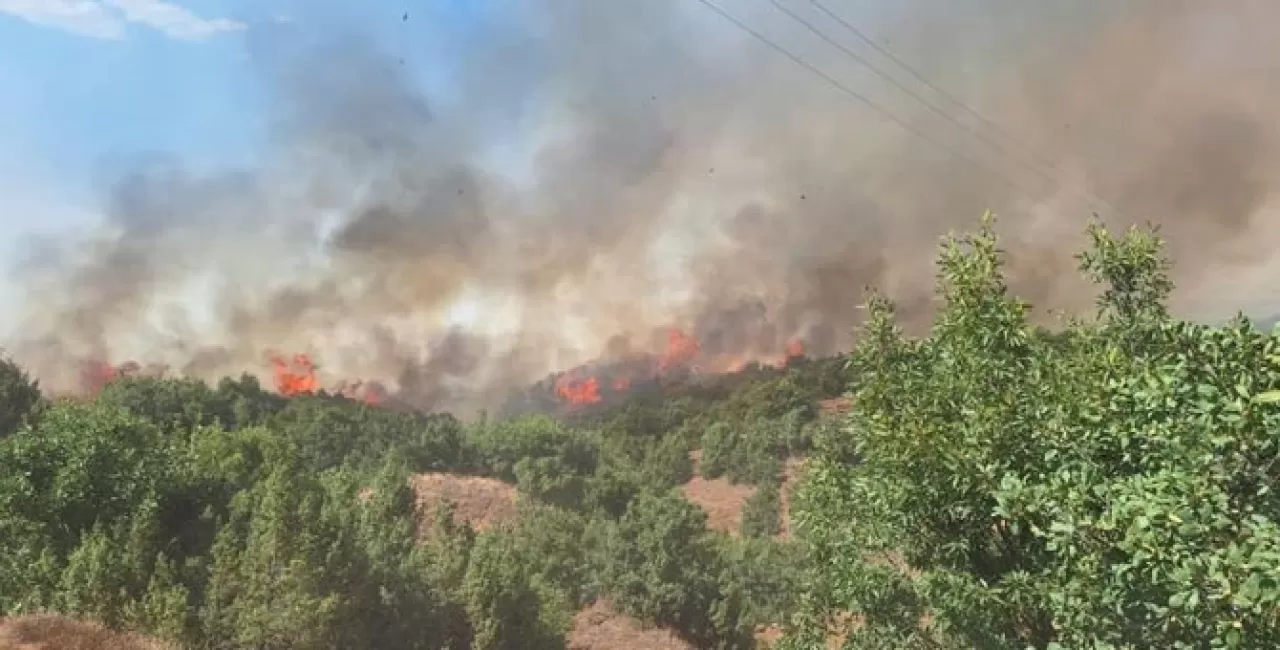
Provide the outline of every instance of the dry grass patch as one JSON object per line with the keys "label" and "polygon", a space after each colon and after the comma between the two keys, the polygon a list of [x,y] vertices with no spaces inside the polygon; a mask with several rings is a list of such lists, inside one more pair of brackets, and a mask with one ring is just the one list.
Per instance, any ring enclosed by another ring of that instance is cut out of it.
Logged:
{"label": "dry grass patch", "polygon": [[568,650],[693,650],[693,646],[670,631],[660,628],[644,626],[634,619],[618,613],[606,602],[600,601],[575,615],[572,628],[566,639]]}
{"label": "dry grass patch", "polygon": [[420,514],[428,521],[440,503],[447,501],[454,505],[454,521],[460,524],[466,523],[476,530],[485,530],[497,524],[515,520],[518,508],[518,494],[515,487],[496,479],[440,473],[414,475],[410,480]]}
{"label": "dry grass patch", "polygon": [[55,615],[35,615],[0,620],[0,650],[172,650],[172,646],[137,635],[113,631],[98,624]]}
{"label": "dry grass patch", "polygon": [[[754,486],[731,483],[727,478],[707,479],[700,476],[700,466],[701,450],[695,450],[690,454],[694,464],[694,477],[680,488],[686,499],[702,508],[706,512],[708,529],[734,535],[739,534],[745,502],[757,491]],[[790,524],[789,513],[791,493],[800,477],[804,461],[800,458],[790,458],[785,462],[783,481],[779,491],[780,503],[781,538],[790,538]]]}
{"label": "dry grass patch", "polygon": [[694,450],[690,456],[694,464],[694,476],[681,489],[686,499],[702,508],[707,515],[707,529],[735,535],[739,534],[744,504],[755,491],[754,487],[747,485],[735,485],[726,478],[706,479],[700,475],[701,450]]}

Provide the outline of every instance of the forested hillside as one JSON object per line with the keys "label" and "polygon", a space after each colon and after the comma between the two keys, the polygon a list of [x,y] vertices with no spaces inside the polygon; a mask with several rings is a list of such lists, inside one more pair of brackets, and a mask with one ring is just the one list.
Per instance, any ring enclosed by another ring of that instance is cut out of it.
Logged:
{"label": "forested hillside", "polygon": [[[1272,491],[1280,467],[1280,341],[1243,320],[1215,328],[1178,321],[1164,307],[1171,287],[1157,237],[1139,230],[1115,238],[1097,226],[1079,266],[1099,286],[1098,317],[1041,328],[1006,287],[993,225],[986,221],[975,235],[945,242],[938,260],[939,311],[928,335],[910,339],[894,324],[892,302],[874,295],[855,348],[848,356],[676,380],[616,403],[470,422],[320,393],[284,397],[247,376],[210,385],[185,379],[118,378],[89,399],[51,399],[15,364],[0,365],[0,614],[11,617],[54,612],[190,648],[565,648],[582,612],[606,607],[672,633],[693,648],[747,648],[774,642],[782,648],[1271,648],[1280,643],[1280,503]],[[447,503],[426,508],[425,486],[482,480],[518,493],[507,513],[473,524]],[[710,531],[704,510],[683,495],[696,469],[702,477],[751,486],[738,531]],[[850,392],[849,412],[824,413],[819,404]],[[782,484],[791,471],[800,474],[795,492]],[[865,301],[859,287],[849,287],[849,302]]]}

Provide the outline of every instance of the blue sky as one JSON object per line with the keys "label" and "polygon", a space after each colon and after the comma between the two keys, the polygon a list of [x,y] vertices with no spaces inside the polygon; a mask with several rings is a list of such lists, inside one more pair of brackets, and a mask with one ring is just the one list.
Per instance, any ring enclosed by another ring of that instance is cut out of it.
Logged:
{"label": "blue sky", "polygon": [[[159,152],[178,154],[188,164],[216,166],[251,163],[263,138],[264,86],[254,48],[291,33],[304,34],[338,25],[367,31],[383,47],[395,52],[426,81],[440,77],[447,60],[433,35],[457,34],[470,18],[461,0],[430,3],[419,0],[356,2],[337,0],[0,0],[0,144],[0,225],[8,232],[73,228],[89,218],[101,198],[102,180],[122,156]],[[407,7],[411,20],[401,20]]]}

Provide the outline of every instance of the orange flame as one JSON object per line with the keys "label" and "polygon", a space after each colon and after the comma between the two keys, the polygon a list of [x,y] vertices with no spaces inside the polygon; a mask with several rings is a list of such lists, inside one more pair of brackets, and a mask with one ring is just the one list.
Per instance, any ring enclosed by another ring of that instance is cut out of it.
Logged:
{"label": "orange flame", "polygon": [[274,353],[269,353],[269,359],[273,366],[275,383],[277,391],[287,397],[314,393],[319,385],[315,372],[316,366],[306,354],[296,354],[291,360]]}
{"label": "orange flame", "polygon": [[561,402],[571,407],[579,407],[603,402],[611,395],[622,395],[633,390],[639,382],[668,379],[678,370],[685,369],[698,372],[700,368],[709,372],[733,374],[743,371],[757,364],[778,368],[784,367],[806,355],[805,343],[798,339],[790,340],[781,353],[769,360],[763,360],[753,355],[743,356],[716,356],[702,359],[704,353],[698,340],[678,328],[668,328],[666,332],[665,348],[661,354],[649,356],[641,354],[624,360],[595,362],[574,368],[561,374],[554,383],[554,393]]}
{"label": "orange flame", "polygon": [[675,328],[668,329],[666,350],[659,361],[658,368],[660,373],[665,373],[674,368],[685,365],[694,359],[700,351],[700,346],[694,338]]}
{"label": "orange flame", "polygon": [[788,360],[802,357],[806,354],[804,343],[799,340],[793,340],[786,345],[786,357]]}
{"label": "orange flame", "polygon": [[[274,352],[268,352],[268,358],[274,369],[274,381],[277,392],[287,397],[313,394],[321,388],[317,372],[318,366],[307,354],[299,353],[289,358]],[[384,387],[376,382],[357,381],[341,381],[330,392],[371,405],[381,405],[387,398],[387,393]]]}
{"label": "orange flame", "polygon": [[577,371],[565,372],[556,382],[555,389],[558,396],[571,405],[578,406],[598,403],[603,400],[599,388],[599,380],[594,376],[582,377],[581,373]]}
{"label": "orange flame", "polygon": [[81,375],[81,384],[89,395],[96,395],[108,384],[121,378],[135,375],[141,368],[141,364],[131,361],[118,365],[114,365],[100,361],[87,361],[82,364]]}

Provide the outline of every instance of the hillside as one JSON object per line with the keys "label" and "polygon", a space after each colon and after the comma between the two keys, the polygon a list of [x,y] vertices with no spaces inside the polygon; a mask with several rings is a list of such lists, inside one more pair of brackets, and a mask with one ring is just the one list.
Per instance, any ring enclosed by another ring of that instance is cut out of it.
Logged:
{"label": "hillside", "polygon": [[1050,330],[1029,324],[1028,307],[1008,294],[994,231],[986,222],[977,234],[948,243],[939,259],[941,307],[932,330],[920,339],[902,335],[888,301],[874,296],[857,346],[847,356],[664,379],[656,388],[470,422],[352,396],[267,390],[248,377],[218,382],[116,375],[91,397],[52,400],[14,363],[0,365],[0,592],[0,648],[78,647],[63,638],[100,647],[339,648],[615,649],[750,648],[890,648],[1275,647],[1280,641],[1280,502],[1274,494],[1280,437],[1280,340],[1241,321],[1215,328],[1178,321],[1164,307],[1170,289],[1159,240],[1140,230],[1116,237],[1096,227],[1081,270],[1100,285],[1099,318]]}

